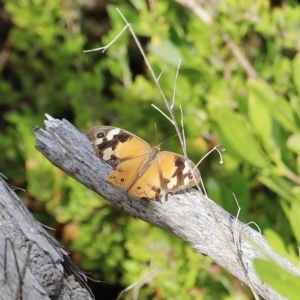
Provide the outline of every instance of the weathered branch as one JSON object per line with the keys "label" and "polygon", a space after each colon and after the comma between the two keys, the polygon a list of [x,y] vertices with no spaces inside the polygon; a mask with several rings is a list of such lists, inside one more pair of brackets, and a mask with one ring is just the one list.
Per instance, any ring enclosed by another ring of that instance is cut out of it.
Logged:
{"label": "weathered branch", "polygon": [[[82,286],[86,286],[83,273],[72,263],[67,254],[61,247],[56,240],[49,235],[40,224],[36,221],[23,203],[9,186],[5,182],[0,175],[0,300],[15,299],[47,299],[58,300],[76,299],[80,300],[87,299],[92,299],[87,289],[81,287],[73,278],[80,282]],[[67,278],[65,276],[66,270],[69,275],[74,275]]]}
{"label": "weathered branch", "polygon": [[106,182],[111,167],[100,160],[95,154],[92,146],[85,135],[80,132],[66,120],[61,121],[50,117],[46,122],[46,130],[35,128],[35,133],[37,140],[37,149],[43,153],[52,163],[83,184],[100,194],[111,203],[123,209],[128,213],[145,221],[168,231],[190,243],[195,251],[208,256],[221,266],[226,269],[243,283],[248,284],[247,277],[251,280],[253,286],[259,295],[266,299],[284,299],[259,279],[253,267],[252,260],[257,257],[268,257],[291,272],[300,275],[298,269],[287,260],[274,252],[262,235],[248,226],[240,222],[212,201],[208,201],[229,241],[234,244],[235,254],[228,246],[221,232],[216,224],[201,193],[193,189],[183,193],[168,196],[167,201],[158,202],[145,200],[135,200],[130,198],[126,191],[115,188]]}

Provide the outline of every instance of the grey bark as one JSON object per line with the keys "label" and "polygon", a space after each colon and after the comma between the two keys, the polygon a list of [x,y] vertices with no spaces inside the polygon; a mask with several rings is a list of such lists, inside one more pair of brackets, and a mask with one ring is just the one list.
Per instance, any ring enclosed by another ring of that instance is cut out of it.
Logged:
{"label": "grey bark", "polygon": [[[23,203],[16,194],[6,183],[0,176],[0,300],[22,299],[25,300],[44,300],[49,299],[56,300],[75,300],[92,299],[85,283],[85,277],[69,258],[67,253],[61,247],[56,240],[49,235],[44,229],[34,218]],[[69,273],[68,277],[64,274]]]}
{"label": "grey bark", "polygon": [[[245,284],[249,286],[249,278],[256,293],[266,299],[285,299],[261,281],[257,275],[251,261],[257,257],[268,257],[294,274],[300,275],[299,270],[286,259],[275,253],[261,234],[240,222],[208,198],[210,209],[202,194],[194,189],[173,195],[169,195],[161,203],[142,199],[138,200],[130,198],[126,191],[115,188],[106,182],[111,168],[108,164],[103,163],[95,154],[92,146],[85,135],[80,132],[71,124],[67,121],[54,119],[49,116],[45,123],[47,129],[34,128],[37,143],[36,148],[46,156],[52,163],[83,184],[101,195],[112,204],[122,209],[131,215],[170,232],[188,242],[195,251],[208,256],[227,270]],[[58,251],[54,251],[52,260],[58,265],[62,258]],[[217,225],[211,213],[212,209],[220,225]],[[40,229],[29,237],[35,239]],[[224,230],[227,240],[224,237],[219,226]],[[55,265],[55,268],[62,272],[61,268]],[[31,226],[24,231],[31,231]],[[48,254],[49,250],[42,249]],[[231,247],[227,246],[230,241]],[[39,245],[39,241],[35,243]]]}
{"label": "grey bark", "polygon": [[[122,209],[131,215],[170,232],[188,242],[195,251],[208,256],[221,266],[226,269],[243,283],[247,285],[251,284],[256,293],[265,299],[285,299],[261,280],[256,273],[252,262],[254,258],[262,258],[267,257],[272,259],[278,264],[294,274],[300,275],[299,270],[290,262],[273,251],[263,235],[238,220],[208,198],[210,209],[201,192],[194,189],[168,196],[160,202],[145,200],[146,199],[136,200],[130,197],[126,191],[114,187],[106,182],[111,168],[97,157],[91,144],[85,135],[80,132],[66,120],[57,120],[49,116],[45,122],[46,130],[40,129],[35,130],[37,144],[36,148],[44,154],[52,163],[83,184],[99,194],[112,204]],[[218,221],[218,226],[212,214],[211,208]],[[226,240],[220,228],[221,227],[226,236]],[[228,245],[228,240],[231,246]]]}

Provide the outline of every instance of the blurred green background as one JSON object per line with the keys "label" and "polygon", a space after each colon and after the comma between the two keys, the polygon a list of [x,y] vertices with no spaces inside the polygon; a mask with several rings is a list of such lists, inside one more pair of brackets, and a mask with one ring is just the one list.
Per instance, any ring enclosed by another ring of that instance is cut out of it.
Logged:
{"label": "blurred green background", "polygon": [[[166,67],[159,81],[166,95],[171,100],[178,60],[182,59],[176,93],[176,104],[183,107],[189,157],[196,162],[216,145],[220,144],[227,149],[224,155],[225,163],[220,166],[218,154],[214,152],[199,166],[209,197],[235,216],[238,209],[231,193],[235,193],[241,207],[240,220],[244,222],[255,221],[277,251],[299,265],[297,250],[300,240],[300,57],[300,5],[298,1],[235,0],[203,2],[202,15],[184,7],[185,1],[103,1],[1,0],[0,5],[0,172],[5,175],[12,186],[23,188],[27,192],[17,191],[19,195],[39,221],[56,229],[55,236],[70,253],[71,257],[82,270],[93,273],[92,277],[108,284],[91,284],[97,299],[115,299],[119,291],[157,270],[157,274],[144,282],[143,286],[136,289],[140,299],[254,299],[249,289],[208,258],[193,252],[188,244],[169,234],[117,209],[52,165],[35,148],[35,140],[32,130],[33,126],[43,127],[45,112],[56,118],[66,118],[85,133],[91,126],[103,124],[122,127],[145,139],[152,145],[156,145],[155,122],[158,129],[158,141],[163,141],[175,135],[174,129],[164,117],[151,107],[152,103],[165,110],[161,97],[130,33],[126,31],[105,53],[95,52],[84,54],[83,50],[107,45],[125,26],[116,10],[117,6],[132,24],[157,75]],[[178,139],[174,138],[163,145],[165,149],[181,153]],[[121,299],[132,299],[134,292],[130,291]],[[181,116],[177,107],[174,114]]]}

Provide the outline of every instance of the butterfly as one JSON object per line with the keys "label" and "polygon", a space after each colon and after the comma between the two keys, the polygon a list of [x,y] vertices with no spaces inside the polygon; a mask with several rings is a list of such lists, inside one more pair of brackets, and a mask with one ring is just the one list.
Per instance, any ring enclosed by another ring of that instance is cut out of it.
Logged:
{"label": "butterfly", "polygon": [[168,193],[174,193],[194,186],[200,182],[200,174],[194,163],[186,160],[184,156],[172,152],[160,151],[160,146],[151,147],[147,142],[135,135],[125,130],[119,128],[107,126],[99,126],[91,128],[86,135],[93,145],[97,156],[103,161],[111,165],[113,169],[110,173],[107,181],[114,186],[125,190],[131,195],[138,199],[143,198],[160,201],[162,197]]}

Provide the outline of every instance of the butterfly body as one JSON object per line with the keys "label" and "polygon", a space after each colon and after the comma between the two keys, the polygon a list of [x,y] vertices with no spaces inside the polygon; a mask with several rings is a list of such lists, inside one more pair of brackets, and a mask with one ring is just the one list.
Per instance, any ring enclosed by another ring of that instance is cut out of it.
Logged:
{"label": "butterfly body", "polygon": [[[151,148],[149,144],[137,136],[129,132],[119,128],[106,126],[100,126],[92,128],[88,131],[87,136],[92,143],[98,157],[109,164],[114,168],[110,173],[107,182],[115,186],[126,190],[128,193],[137,198],[145,198],[159,200],[167,193],[174,193],[186,189],[195,185],[200,182],[200,175],[199,171],[191,161],[188,162],[183,156],[172,152],[161,151],[159,146]],[[193,174],[191,172],[190,167],[191,167]]]}

